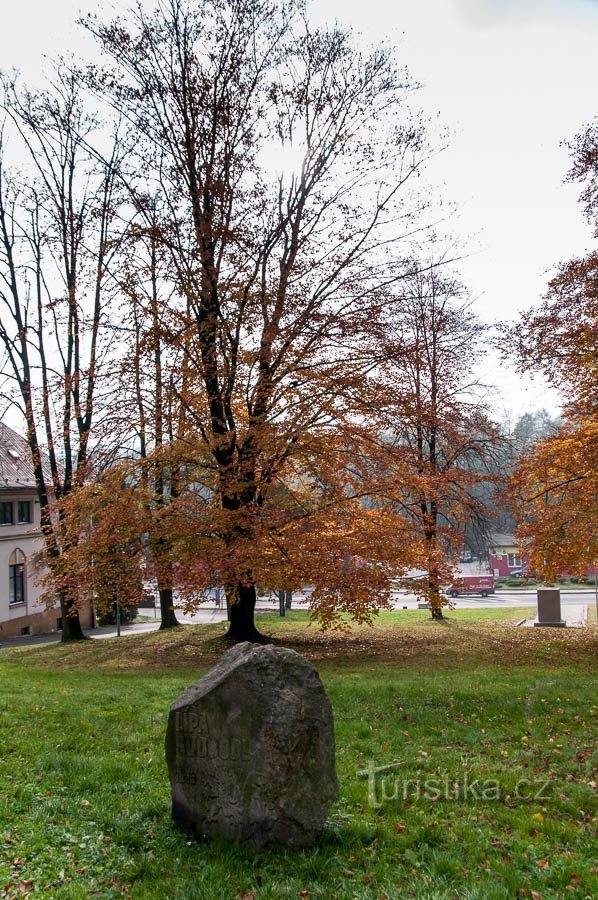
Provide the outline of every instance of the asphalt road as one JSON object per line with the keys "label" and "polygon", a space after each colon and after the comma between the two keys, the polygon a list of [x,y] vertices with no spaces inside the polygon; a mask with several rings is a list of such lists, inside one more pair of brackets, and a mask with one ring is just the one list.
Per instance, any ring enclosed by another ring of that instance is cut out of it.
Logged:
{"label": "asphalt road", "polygon": [[[501,590],[485,599],[477,596],[467,598],[463,597],[456,598],[454,602],[456,608],[499,608],[507,606],[536,606],[536,590],[515,590],[511,591]],[[561,591],[561,606],[587,604],[595,603],[595,595],[593,590],[572,590],[570,591]],[[411,594],[399,595],[394,608],[406,605],[410,608],[416,608],[417,604],[416,600]],[[407,598],[401,603],[402,596]]]}

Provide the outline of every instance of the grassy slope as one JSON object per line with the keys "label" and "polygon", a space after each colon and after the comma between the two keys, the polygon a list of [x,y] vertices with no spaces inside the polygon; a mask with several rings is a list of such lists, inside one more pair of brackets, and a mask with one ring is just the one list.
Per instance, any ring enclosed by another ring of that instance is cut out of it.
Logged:
{"label": "grassy slope", "polygon": [[[0,809],[0,896],[115,897],[128,893],[139,898],[332,897],[535,897],[588,897],[597,892],[591,840],[596,820],[592,774],[591,716],[596,713],[592,674],[596,631],[515,629],[510,622],[526,615],[520,610],[463,610],[438,626],[423,612],[384,614],[375,630],[358,629],[347,635],[326,635],[305,627],[305,615],[295,612],[283,622],[271,615],[260,620],[264,631],[315,660],[334,704],[341,792],[321,841],[313,850],[289,853],[276,849],[263,852],[189,840],[171,826],[163,742],[167,709],[176,695],[209,666],[221,651],[218,625],[69,646],[0,651],[0,782],[5,801]],[[398,764],[398,779],[494,779],[499,785],[501,800],[436,800],[412,797],[370,808],[366,781],[357,776],[370,759],[378,765]],[[549,780],[546,799],[525,802],[514,798],[515,783],[525,778],[537,784]]]}

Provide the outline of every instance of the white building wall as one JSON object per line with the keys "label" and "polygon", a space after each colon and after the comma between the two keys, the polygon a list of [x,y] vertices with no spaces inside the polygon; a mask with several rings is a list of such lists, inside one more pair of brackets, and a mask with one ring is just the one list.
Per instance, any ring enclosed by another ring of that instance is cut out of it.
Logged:
{"label": "white building wall", "polygon": [[[40,506],[35,493],[31,491],[0,490],[0,502],[13,502],[14,524],[0,524],[0,636],[4,632],[13,632],[12,628],[6,627],[9,623],[46,612],[46,604],[39,599],[43,589],[38,582],[40,571],[33,563],[33,558],[42,547],[43,541],[40,529]],[[24,602],[16,604],[9,604],[9,570],[11,554],[17,549],[21,550],[25,556]],[[32,507],[32,523],[18,524],[17,513],[19,500],[30,500]]]}

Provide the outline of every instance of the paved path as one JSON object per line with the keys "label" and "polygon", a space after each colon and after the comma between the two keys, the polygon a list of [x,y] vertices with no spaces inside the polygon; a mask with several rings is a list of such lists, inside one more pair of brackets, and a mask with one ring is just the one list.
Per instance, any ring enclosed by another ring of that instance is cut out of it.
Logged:
{"label": "paved path", "polygon": [[[569,605],[565,607],[562,606],[562,617],[565,621],[568,628],[581,628],[587,626],[587,605]],[[538,617],[531,619],[527,619],[518,624],[527,627],[534,627]]]}

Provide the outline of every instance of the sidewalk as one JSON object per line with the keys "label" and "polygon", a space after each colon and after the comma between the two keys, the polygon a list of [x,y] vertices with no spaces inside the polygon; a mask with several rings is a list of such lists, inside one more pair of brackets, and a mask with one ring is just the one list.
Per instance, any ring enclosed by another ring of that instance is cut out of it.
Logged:
{"label": "sidewalk", "polygon": [[[176,616],[180,624],[203,624],[217,622],[226,620],[226,604],[223,599],[220,607],[214,606],[214,601],[210,600],[197,608],[194,612],[186,613],[175,607]],[[266,612],[273,613],[279,613],[279,604],[277,599],[271,601],[261,596],[256,603],[256,613]],[[138,608],[138,615],[159,621],[160,614],[158,609],[148,608]],[[306,610],[308,606],[306,599],[293,598],[293,610]]]}
{"label": "sidewalk", "polygon": [[[227,617],[226,612],[226,605],[224,601],[219,609],[211,604],[202,606],[192,614],[186,614],[176,609],[177,619],[181,625],[187,625],[210,624],[225,621]],[[19,636],[0,639],[0,648],[6,648],[47,644],[60,642],[60,632],[43,634]],[[154,611],[154,609],[139,609],[139,615],[152,619],[148,621],[121,624],[121,636],[136,634],[148,633],[158,629],[160,622],[159,610]],[[84,630],[85,636],[95,640],[116,637],[116,625],[108,625]],[[256,605],[256,613],[273,612],[278,612],[278,601],[269,601],[265,598],[261,598]],[[306,609],[306,603],[294,600],[294,608]]]}
{"label": "sidewalk", "polygon": [[[566,628],[583,628],[587,626],[587,605],[571,605],[562,610],[562,619],[566,622]],[[526,619],[517,624],[523,627],[534,627],[538,617],[531,619]]]}

